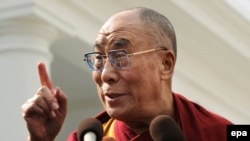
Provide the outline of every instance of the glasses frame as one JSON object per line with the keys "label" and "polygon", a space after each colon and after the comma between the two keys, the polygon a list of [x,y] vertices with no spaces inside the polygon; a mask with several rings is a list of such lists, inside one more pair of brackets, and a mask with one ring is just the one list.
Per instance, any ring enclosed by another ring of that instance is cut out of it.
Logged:
{"label": "glasses frame", "polygon": [[[112,50],[108,51],[107,55],[103,55],[99,52],[93,52],[85,53],[84,56],[83,62],[84,61],[88,64],[89,68],[93,71],[102,71],[104,67],[105,63],[106,60],[105,60],[107,57],[113,67],[116,69],[121,70],[125,69],[129,67],[130,67],[130,62],[129,57],[135,56],[143,54],[152,52],[160,50],[168,50],[167,48],[163,47],[159,47],[157,48],[151,49],[137,52],[129,54],[126,49]],[[111,53],[115,52],[119,52],[122,51],[126,53],[126,57],[128,57],[128,61],[129,61],[128,65],[125,67],[120,68],[114,65],[114,63],[113,63],[115,59],[113,59],[110,57],[109,57]],[[88,60],[88,55],[90,55],[91,54],[100,54],[100,55],[102,58],[103,64],[104,64],[102,68],[101,69],[97,69],[95,70],[92,66],[90,62]]]}

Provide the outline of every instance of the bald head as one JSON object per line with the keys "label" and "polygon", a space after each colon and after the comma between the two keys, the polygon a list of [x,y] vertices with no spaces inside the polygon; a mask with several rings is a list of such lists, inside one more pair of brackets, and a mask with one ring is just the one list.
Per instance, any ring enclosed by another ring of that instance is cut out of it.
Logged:
{"label": "bald head", "polygon": [[138,10],[141,21],[150,29],[151,26],[152,30],[155,30],[156,35],[153,35],[153,37],[158,38],[159,42],[164,45],[169,44],[165,42],[169,40],[170,40],[172,48],[173,49],[175,54],[177,54],[176,38],[174,29],[170,21],[163,15],[151,9],[145,8],[135,8],[135,10]]}
{"label": "bald head", "polygon": [[177,55],[177,51],[176,38],[175,32],[173,27],[170,21],[163,15],[158,12],[148,8],[140,7],[135,7],[137,8],[128,9],[117,13],[112,16],[111,18],[118,17],[121,15],[119,14],[123,14],[127,12],[131,12],[135,15],[132,15],[138,17],[142,25],[143,23],[144,27],[144,31],[145,30],[147,35],[151,36],[151,40],[152,38],[154,40],[154,44],[159,47],[160,46],[164,46],[174,51],[175,55]]}

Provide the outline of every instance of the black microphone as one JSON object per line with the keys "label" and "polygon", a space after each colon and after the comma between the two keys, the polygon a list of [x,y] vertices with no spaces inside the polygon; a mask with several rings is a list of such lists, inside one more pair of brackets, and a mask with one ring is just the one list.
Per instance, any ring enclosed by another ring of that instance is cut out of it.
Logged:
{"label": "black microphone", "polygon": [[92,118],[88,118],[84,120],[79,124],[77,131],[77,135],[78,141],[101,141],[103,136],[103,128],[101,122],[99,120]]}
{"label": "black microphone", "polygon": [[152,121],[150,125],[150,133],[154,141],[185,141],[184,136],[180,128],[177,124],[174,119],[167,115],[162,115],[155,117]]}

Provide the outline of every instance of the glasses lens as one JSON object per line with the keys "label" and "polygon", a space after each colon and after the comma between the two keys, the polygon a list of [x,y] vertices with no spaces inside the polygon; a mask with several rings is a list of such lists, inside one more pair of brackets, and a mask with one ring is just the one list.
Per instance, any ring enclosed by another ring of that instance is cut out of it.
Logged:
{"label": "glasses lens", "polygon": [[113,51],[109,53],[109,55],[110,61],[115,68],[120,69],[124,69],[128,67],[129,67],[129,57],[127,56],[127,52],[124,50],[120,50],[116,51]]}
{"label": "glasses lens", "polygon": [[101,70],[103,67],[103,62],[104,64],[103,60],[103,56],[102,55],[95,53],[91,53],[93,54],[89,54],[85,57],[87,58],[87,62],[90,68],[96,71],[97,70]]}

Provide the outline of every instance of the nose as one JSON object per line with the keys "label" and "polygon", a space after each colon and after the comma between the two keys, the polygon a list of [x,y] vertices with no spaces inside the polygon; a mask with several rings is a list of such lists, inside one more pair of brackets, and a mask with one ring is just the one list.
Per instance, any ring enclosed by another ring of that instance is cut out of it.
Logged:
{"label": "nose", "polygon": [[110,84],[117,82],[119,80],[119,76],[117,71],[112,65],[108,59],[104,65],[104,67],[101,73],[101,78],[103,82]]}

